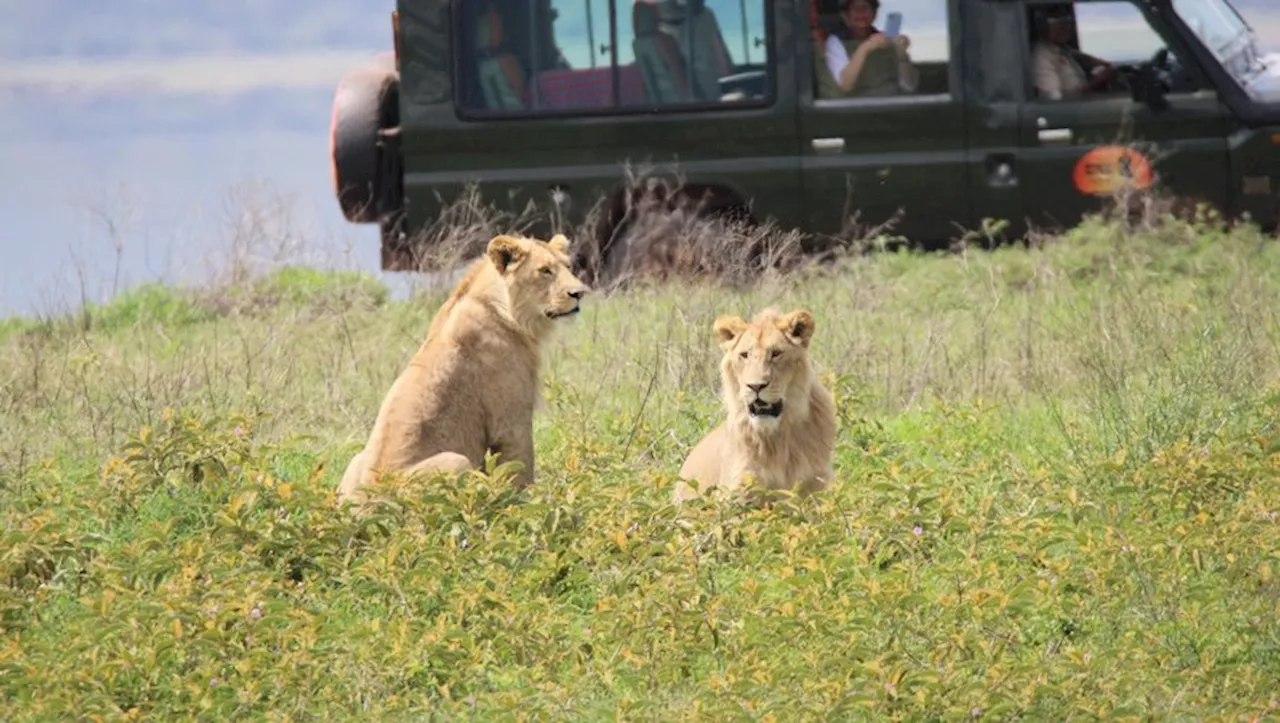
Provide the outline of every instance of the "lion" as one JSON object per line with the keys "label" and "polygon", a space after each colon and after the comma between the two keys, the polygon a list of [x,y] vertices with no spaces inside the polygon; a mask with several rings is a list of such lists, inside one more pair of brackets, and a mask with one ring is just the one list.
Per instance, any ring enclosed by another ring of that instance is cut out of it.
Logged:
{"label": "lion", "polygon": [[793,490],[801,496],[825,489],[833,475],[833,458],[837,420],[833,398],[812,369],[808,352],[815,326],[812,314],[802,308],[783,315],[773,309],[765,309],[749,322],[737,316],[722,315],[713,322],[714,333],[724,353],[720,366],[723,402],[728,417],[693,448],[682,466],[673,496],[677,505],[700,494],[687,481],[695,481],[702,492],[714,488],[721,494],[735,493],[752,482],[768,490]]}
{"label": "lion", "polygon": [[363,489],[381,472],[456,474],[483,466],[487,451],[498,453],[500,462],[515,460],[522,464],[512,483],[520,490],[529,485],[534,475],[533,413],[537,402],[541,347],[558,321],[576,316],[588,287],[570,270],[569,240],[559,233],[548,241],[500,234],[491,240],[483,257],[474,262],[434,317],[425,340],[385,395],[365,447],[350,460],[338,489],[338,501],[363,502]]}

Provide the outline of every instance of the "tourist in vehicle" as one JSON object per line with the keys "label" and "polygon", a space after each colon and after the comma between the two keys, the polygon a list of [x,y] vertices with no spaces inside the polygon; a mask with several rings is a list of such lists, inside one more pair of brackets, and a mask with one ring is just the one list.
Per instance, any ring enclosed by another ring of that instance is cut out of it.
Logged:
{"label": "tourist in vehicle", "polygon": [[[1039,37],[1032,51],[1032,65],[1034,84],[1037,92],[1043,99],[1058,100],[1098,92],[1106,92],[1117,75],[1116,67],[1106,61],[1073,49],[1069,46],[1075,28],[1071,5],[1046,7],[1036,10],[1036,20]],[[1090,74],[1085,71],[1082,62],[1093,68]]]}
{"label": "tourist in vehicle", "polygon": [[827,38],[816,72],[818,98],[833,98],[889,96],[913,92],[918,85],[919,75],[907,52],[910,42],[905,34],[891,39],[873,25],[879,9],[880,0],[842,0],[840,7],[843,26]]}

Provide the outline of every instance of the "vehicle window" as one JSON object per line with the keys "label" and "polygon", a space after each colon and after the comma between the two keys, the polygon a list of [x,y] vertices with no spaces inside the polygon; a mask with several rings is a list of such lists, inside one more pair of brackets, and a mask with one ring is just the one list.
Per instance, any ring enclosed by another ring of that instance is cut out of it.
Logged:
{"label": "vehicle window", "polygon": [[1140,10],[1129,1],[1080,3],[1075,6],[1077,30],[1079,38],[1079,49],[1082,53],[1114,63],[1135,63],[1150,59],[1156,51],[1165,46],[1164,41],[1150,25]]}
{"label": "vehicle window", "polygon": [[[945,94],[950,92],[948,67],[950,56],[947,3],[937,0],[809,0],[813,47],[815,98],[821,100],[851,100],[900,96]],[[901,16],[896,40],[889,39],[893,14]]]}
{"label": "vehicle window", "polygon": [[560,49],[569,67],[577,69],[607,67],[611,64],[609,14],[610,0],[552,0],[551,5],[553,39]]}
{"label": "vehicle window", "polygon": [[1135,5],[1127,0],[1116,0],[1112,2],[1061,3],[1033,5],[1029,8],[1030,54],[1029,74],[1035,95],[1042,100],[1083,100],[1129,94],[1138,70],[1155,72],[1157,81],[1164,82],[1167,90],[1184,90],[1195,84],[1182,70],[1175,55],[1167,48],[1164,40]]}
{"label": "vehicle window", "polygon": [[463,109],[517,115],[634,108],[658,110],[767,102],[772,97],[772,69],[766,60],[769,45],[766,0],[491,0],[474,3],[461,0],[457,4],[461,77],[457,96]]}

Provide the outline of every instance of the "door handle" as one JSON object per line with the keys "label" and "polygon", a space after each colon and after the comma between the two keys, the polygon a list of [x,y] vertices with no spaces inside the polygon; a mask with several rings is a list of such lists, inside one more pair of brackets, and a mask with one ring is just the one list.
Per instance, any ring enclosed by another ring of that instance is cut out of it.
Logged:
{"label": "door handle", "polygon": [[834,138],[816,138],[812,140],[812,146],[814,150],[820,153],[842,153],[846,142],[843,137],[836,137]]}
{"label": "door handle", "polygon": [[1038,130],[1038,138],[1043,143],[1050,143],[1071,142],[1073,135],[1071,129],[1067,128],[1057,128],[1053,129],[1042,129]]}

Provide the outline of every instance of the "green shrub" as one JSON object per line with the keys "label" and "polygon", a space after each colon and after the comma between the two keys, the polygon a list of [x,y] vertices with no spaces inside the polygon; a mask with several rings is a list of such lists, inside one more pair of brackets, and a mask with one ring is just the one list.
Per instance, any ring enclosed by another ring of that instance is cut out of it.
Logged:
{"label": "green shrub", "polygon": [[203,308],[195,302],[191,293],[156,282],[148,282],[131,287],[104,304],[89,304],[82,313],[87,317],[91,326],[101,332],[107,333],[128,327],[142,325],[169,327],[180,327],[208,320],[212,316],[209,310]]}

